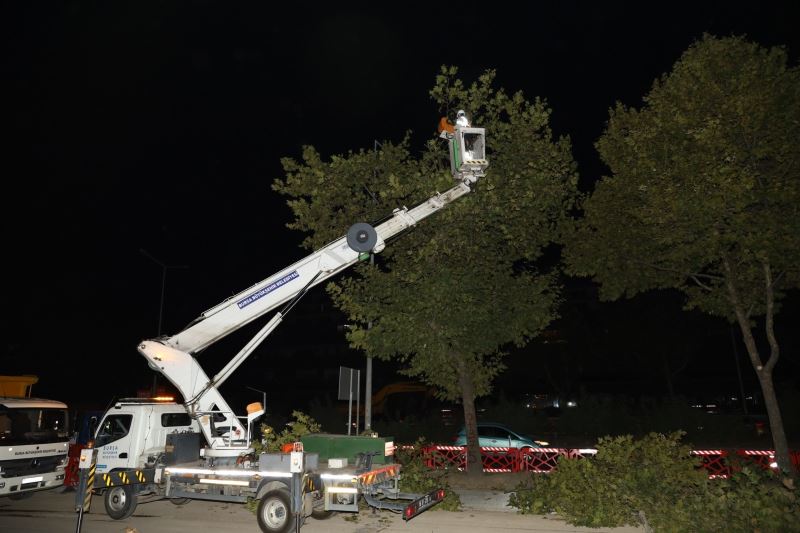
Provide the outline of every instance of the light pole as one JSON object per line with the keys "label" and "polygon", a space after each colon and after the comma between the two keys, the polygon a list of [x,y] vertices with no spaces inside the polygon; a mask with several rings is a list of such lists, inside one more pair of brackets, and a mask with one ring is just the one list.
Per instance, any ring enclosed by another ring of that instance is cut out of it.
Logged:
{"label": "light pole", "polygon": [[[373,358],[369,356],[366,357],[365,396],[365,431],[371,431],[372,427],[372,395],[373,385],[372,381],[373,373]],[[373,169],[373,177],[377,176],[378,170],[377,166],[378,148],[382,148],[382,144],[374,139],[375,166]],[[375,204],[379,203],[377,197],[368,188],[367,191]],[[370,265],[374,268],[374,253],[370,255]],[[372,328],[372,321],[369,321],[367,325],[368,330]]]}
{"label": "light pole", "polygon": [[[158,327],[157,336],[161,336],[163,320],[166,280],[167,270],[171,268],[174,269],[185,269],[189,267],[186,265],[169,265],[156,258],[144,249],[140,248],[139,252],[162,267],[162,276],[161,291],[159,311]],[[154,371],[151,396],[156,396],[157,390],[158,373]]]}
{"label": "light pole", "polygon": [[[371,431],[372,427],[372,392],[373,386],[372,382],[373,368],[373,358],[368,355],[366,359],[365,408],[365,431]],[[370,254],[370,265],[374,267],[374,254]],[[369,321],[367,325],[368,331],[372,326],[372,321]]]}

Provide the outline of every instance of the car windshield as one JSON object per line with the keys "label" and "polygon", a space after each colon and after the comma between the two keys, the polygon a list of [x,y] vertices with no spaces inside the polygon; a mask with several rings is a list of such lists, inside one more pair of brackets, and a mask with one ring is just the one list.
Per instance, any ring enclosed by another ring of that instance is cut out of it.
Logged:
{"label": "car windshield", "polygon": [[0,444],[5,445],[21,445],[68,441],[67,411],[62,409],[28,408],[4,409],[0,410]]}

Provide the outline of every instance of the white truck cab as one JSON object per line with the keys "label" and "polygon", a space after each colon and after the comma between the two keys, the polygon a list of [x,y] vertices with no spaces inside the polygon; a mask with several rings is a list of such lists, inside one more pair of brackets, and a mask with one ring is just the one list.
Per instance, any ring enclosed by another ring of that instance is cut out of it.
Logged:
{"label": "white truck cab", "polygon": [[190,417],[184,407],[176,403],[136,398],[120,400],[107,412],[97,428],[94,447],[98,450],[96,471],[100,474],[120,469],[143,468],[155,464],[160,456],[164,454],[168,434],[177,433],[196,433],[200,431],[198,423]]}
{"label": "white truck cab", "polygon": [[65,477],[65,468],[68,458],[69,439],[67,405],[58,401],[26,397],[0,397],[0,495],[18,499],[35,491],[63,486]]}

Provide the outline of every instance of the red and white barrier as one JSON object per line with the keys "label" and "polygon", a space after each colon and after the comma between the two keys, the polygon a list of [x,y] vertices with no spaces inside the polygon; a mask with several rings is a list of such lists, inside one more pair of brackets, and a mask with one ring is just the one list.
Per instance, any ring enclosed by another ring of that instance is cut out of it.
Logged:
{"label": "red and white barrier", "polygon": [[[481,452],[484,472],[520,472],[549,473],[556,469],[559,459],[577,459],[595,455],[597,449],[533,448],[482,447]],[[774,450],[737,450],[733,452],[720,449],[711,450],[695,450],[690,453],[701,458],[700,467],[708,471],[709,478],[724,478],[730,476],[732,468],[727,458],[733,455],[752,462],[766,469],[777,468],[774,457]],[[433,469],[455,468],[463,471],[467,464],[466,446],[445,446],[431,445],[423,448],[422,452],[426,465]],[[800,465],[800,451],[791,452],[792,463],[796,466]]]}

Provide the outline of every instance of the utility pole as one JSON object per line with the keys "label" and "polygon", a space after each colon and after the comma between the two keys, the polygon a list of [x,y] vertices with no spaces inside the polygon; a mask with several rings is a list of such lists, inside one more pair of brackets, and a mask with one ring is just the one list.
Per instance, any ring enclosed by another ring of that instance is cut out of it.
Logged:
{"label": "utility pole", "polygon": [[[371,430],[372,412],[372,392],[373,388],[372,384],[373,364],[373,358],[367,355],[366,364],[365,389],[365,407],[364,430],[367,431]],[[370,254],[370,265],[374,267],[374,254]],[[371,321],[367,323],[368,331],[373,326]]]}
{"label": "utility pole", "polygon": [[[367,431],[371,430],[372,414],[372,390],[373,358],[368,355],[366,359],[365,394],[365,407],[364,430]],[[374,151],[376,162],[373,172],[373,176],[377,176],[377,166],[378,148],[383,146],[376,140],[374,140]],[[374,202],[377,203],[377,196],[367,189]],[[370,254],[370,265],[374,267],[374,254]],[[373,326],[371,320],[367,325],[367,330]]]}
{"label": "utility pole", "polygon": [[[162,267],[161,297],[160,298],[158,326],[157,336],[161,336],[162,330],[166,282],[167,270],[171,268],[174,269],[185,269],[190,268],[186,265],[169,265],[156,258],[144,249],[140,248],[139,252]],[[151,392],[151,396],[155,397],[157,394],[158,372],[154,372]]]}

